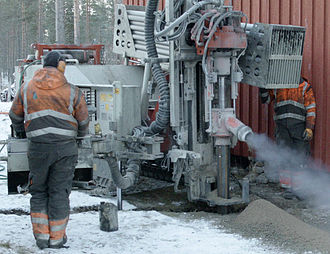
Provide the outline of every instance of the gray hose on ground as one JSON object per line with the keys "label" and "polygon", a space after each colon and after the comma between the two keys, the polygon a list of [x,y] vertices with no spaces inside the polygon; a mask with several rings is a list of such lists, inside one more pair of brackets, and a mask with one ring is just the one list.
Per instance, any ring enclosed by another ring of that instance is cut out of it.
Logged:
{"label": "gray hose on ground", "polygon": [[[159,87],[160,96],[159,105],[159,109],[155,121],[153,121],[149,127],[144,130],[147,135],[153,135],[159,133],[168,126],[170,119],[170,93],[168,84],[164,74],[159,63],[152,64],[152,70],[153,76],[156,82]],[[158,55],[155,42],[154,27],[155,21],[155,17],[154,13],[158,10],[158,0],[149,0],[146,8],[145,21],[145,36],[147,53],[149,58],[158,58]]]}
{"label": "gray hose on ground", "polygon": [[105,159],[108,163],[110,170],[112,178],[112,179],[117,187],[121,189],[126,189],[136,184],[139,176],[140,166],[140,164],[138,160],[129,160],[128,163],[128,168],[127,168],[125,176],[122,176],[120,171],[118,167],[117,159],[114,157],[106,157]]}

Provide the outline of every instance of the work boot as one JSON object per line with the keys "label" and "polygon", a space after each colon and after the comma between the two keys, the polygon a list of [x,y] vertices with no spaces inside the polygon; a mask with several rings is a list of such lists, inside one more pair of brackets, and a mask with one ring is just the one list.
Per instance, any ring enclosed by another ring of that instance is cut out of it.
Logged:
{"label": "work boot", "polygon": [[69,246],[65,246],[63,245],[67,243],[67,237],[68,236],[64,235],[62,242],[58,243],[60,244],[53,245],[49,245],[49,248],[57,249],[64,248],[69,248]]}
{"label": "work boot", "polygon": [[40,249],[44,249],[49,247],[49,240],[36,239],[36,244],[39,248]]}

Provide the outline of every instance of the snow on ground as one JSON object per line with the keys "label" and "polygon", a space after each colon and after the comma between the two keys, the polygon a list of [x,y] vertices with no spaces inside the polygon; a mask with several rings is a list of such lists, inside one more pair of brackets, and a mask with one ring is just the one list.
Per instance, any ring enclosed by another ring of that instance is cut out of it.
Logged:
{"label": "snow on ground", "polygon": [[[7,186],[7,181],[0,181],[0,213],[5,211],[12,210],[20,210],[24,212],[29,212],[29,202],[31,195],[29,194],[25,195],[21,194],[13,195],[8,195]],[[95,205],[99,205],[101,201],[117,204],[116,198],[106,199],[93,197],[81,192],[77,191],[72,191],[70,197],[70,201],[71,211],[73,208],[91,206]],[[124,209],[134,209],[134,206],[124,201],[123,206]],[[1,202],[5,200],[7,202]]]}
{"label": "snow on ground", "polygon": [[10,133],[10,126],[11,122],[7,114],[1,114],[2,113],[8,113],[10,109],[12,103],[10,102],[0,102],[0,141],[1,140],[7,139],[7,138]]}
{"label": "snow on ground", "polygon": [[[197,220],[188,223],[180,221],[179,219],[169,217],[154,211],[119,211],[119,230],[115,232],[104,232],[99,229],[99,217],[97,212],[90,212],[71,215],[67,230],[68,238],[68,249],[53,250],[48,249],[44,250],[40,250],[35,246],[30,223],[28,216],[5,215],[0,215],[0,218],[2,222],[0,243],[6,243],[13,249],[21,251],[16,253],[65,253],[79,254],[83,253],[94,254],[150,254],[167,254],[171,253],[180,254],[213,254],[233,253],[237,254],[252,253],[280,253],[277,251],[261,247],[256,240],[247,240],[243,239],[238,236],[224,233],[222,230],[214,228],[207,221],[201,220]],[[11,253],[4,248],[0,248],[1,253]]]}
{"label": "snow on ground", "polygon": [[[12,102],[0,102],[0,140],[5,140],[7,139],[9,134],[10,134],[10,126],[11,122],[7,114],[1,114],[4,113],[9,112]],[[6,176],[7,175],[6,170],[6,163],[1,161],[0,161],[0,179],[4,176]],[[6,156],[7,154],[7,149],[0,144],[0,157],[2,156]]]}
{"label": "snow on ground", "polygon": [[[277,250],[263,245],[257,240],[250,240],[244,239],[237,235],[227,233],[222,229],[217,228],[211,223],[202,219],[197,219],[188,222],[181,219],[168,216],[155,211],[133,211],[134,206],[124,202],[124,210],[119,212],[119,230],[115,232],[104,232],[99,229],[99,217],[98,212],[75,213],[70,215],[70,220],[67,228],[68,242],[69,249],[51,250],[52,249],[39,250],[35,245],[29,216],[23,215],[3,214],[6,210],[19,209],[26,212],[29,210],[29,195],[7,195],[7,185],[6,180],[0,180],[0,253],[34,253],[99,254],[117,253],[124,254],[146,254],[150,253],[165,254],[171,253],[180,254],[206,254],[233,253],[238,254],[281,253]],[[106,199],[95,197],[73,190],[70,198],[71,208],[96,205],[103,201],[116,203],[116,199]],[[0,114],[0,140],[7,138],[10,132],[10,121],[7,115]],[[2,102],[0,106],[0,112],[8,112],[11,104]],[[4,148],[0,155],[4,157],[7,153]],[[0,172],[1,175],[7,172]],[[1,165],[7,166],[3,162]]]}

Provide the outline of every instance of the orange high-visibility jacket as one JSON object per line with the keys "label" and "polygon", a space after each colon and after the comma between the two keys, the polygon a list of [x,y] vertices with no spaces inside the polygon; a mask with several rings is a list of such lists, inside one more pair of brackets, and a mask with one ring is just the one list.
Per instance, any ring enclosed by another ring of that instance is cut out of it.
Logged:
{"label": "orange high-visibility jacket", "polygon": [[88,131],[88,126],[89,122],[88,111],[84,95],[78,87],[68,83],[64,75],[60,71],[53,67],[48,67],[40,69],[36,72],[33,78],[30,82],[23,85],[17,93],[10,110],[9,115],[12,121],[14,129],[19,132],[23,131],[25,126],[27,138],[32,141],[44,143],[53,143],[74,140],[76,136],[84,136]]}
{"label": "orange high-visibility jacket", "polygon": [[303,81],[298,88],[268,90],[261,93],[261,103],[269,103],[274,100],[274,109],[275,113],[274,120],[276,121],[289,118],[297,120],[306,122],[306,128],[314,129],[316,116],[316,104],[314,95],[312,87],[307,81]]}

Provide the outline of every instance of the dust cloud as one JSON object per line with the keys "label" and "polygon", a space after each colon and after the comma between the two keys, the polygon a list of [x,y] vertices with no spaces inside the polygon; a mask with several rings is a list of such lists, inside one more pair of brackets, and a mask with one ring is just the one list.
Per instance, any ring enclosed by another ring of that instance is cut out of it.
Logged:
{"label": "dust cloud", "polygon": [[305,200],[314,206],[324,208],[330,209],[330,168],[318,161],[316,161],[286,146],[278,145],[264,134],[252,134],[247,140],[249,147],[253,149],[256,155],[256,160],[264,161],[265,165],[265,173],[267,177],[275,182],[278,182],[280,171],[285,170],[291,175],[292,183],[292,191],[297,197]]}

